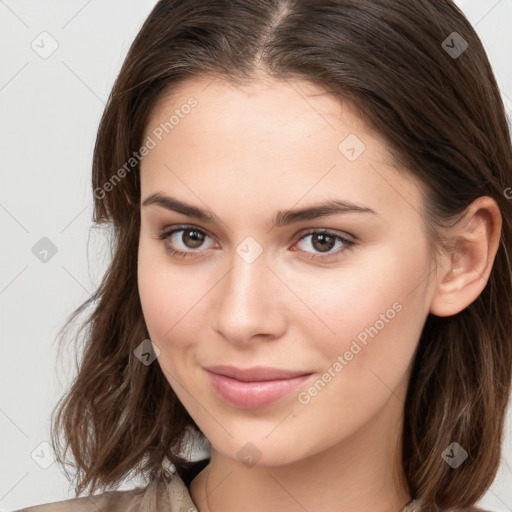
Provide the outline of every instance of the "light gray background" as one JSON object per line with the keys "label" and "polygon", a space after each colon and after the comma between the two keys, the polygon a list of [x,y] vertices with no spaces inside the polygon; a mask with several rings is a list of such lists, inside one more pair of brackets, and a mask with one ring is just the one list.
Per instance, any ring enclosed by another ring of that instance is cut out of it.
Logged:
{"label": "light gray background", "polygon": [[[154,0],[58,0],[42,2],[38,0],[0,0],[0,136],[2,186],[0,190],[1,253],[0,286],[2,357],[0,375],[0,430],[1,434],[0,481],[0,511],[7,511],[30,505],[75,497],[63,473],[55,463],[44,469],[38,464],[52,463],[52,453],[42,444],[49,440],[50,411],[70,382],[72,366],[56,360],[56,334],[68,314],[96,288],[109,256],[101,232],[91,230],[92,194],[90,183],[91,156],[99,120],[109,93],[129,46],[154,4]],[[457,4],[462,8],[482,39],[496,74],[508,111],[512,113],[512,0],[458,0]],[[479,505],[494,511],[512,511],[512,413],[510,407],[500,474]],[[45,263],[35,257],[31,248],[43,237],[47,237],[57,246],[57,253]],[[30,45],[45,37],[45,49],[51,48],[49,36],[38,36],[45,30],[58,42],[58,49],[45,60]],[[133,480],[122,487],[129,488]]]}

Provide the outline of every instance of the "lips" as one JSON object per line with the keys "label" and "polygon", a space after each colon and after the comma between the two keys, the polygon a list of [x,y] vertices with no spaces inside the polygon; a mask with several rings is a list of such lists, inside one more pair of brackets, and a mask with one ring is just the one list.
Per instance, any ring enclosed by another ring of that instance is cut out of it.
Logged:
{"label": "lips", "polygon": [[247,409],[251,409],[264,407],[282,398],[298,387],[313,374],[309,372],[266,367],[254,367],[245,369],[224,365],[203,367],[207,374],[213,389],[222,400],[235,407]]}
{"label": "lips", "polygon": [[297,371],[275,368],[258,366],[245,369],[241,369],[233,366],[223,365],[204,367],[205,370],[241,381],[249,382],[288,379],[312,373],[305,371]]}

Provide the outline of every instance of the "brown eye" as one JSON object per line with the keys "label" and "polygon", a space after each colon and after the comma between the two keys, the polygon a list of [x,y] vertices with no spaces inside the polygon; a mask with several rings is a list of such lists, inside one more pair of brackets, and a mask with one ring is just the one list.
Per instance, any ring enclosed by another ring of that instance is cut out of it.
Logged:
{"label": "brown eye", "polygon": [[312,246],[317,250],[321,252],[326,252],[332,249],[335,245],[336,241],[335,237],[322,233],[312,234]]}
{"label": "brown eye", "polygon": [[[301,252],[306,254],[305,258],[319,260],[336,257],[352,248],[356,243],[355,241],[341,236],[335,233],[323,231],[312,231],[302,236],[297,245],[309,238],[310,240],[309,244],[303,244],[307,247],[300,248]],[[338,250],[332,251],[338,243]],[[307,250],[308,248],[313,250]]]}
{"label": "brown eye", "polygon": [[163,241],[164,247],[167,253],[180,258],[189,258],[196,257],[202,253],[207,247],[203,248],[204,243],[207,238],[210,238],[205,232],[192,226],[183,225],[179,226],[175,226],[171,229],[164,230],[158,237],[159,239]]}
{"label": "brown eye", "polygon": [[188,229],[182,230],[183,234],[181,237],[181,241],[189,248],[194,249],[200,247],[204,240],[205,234],[201,232],[194,229]]}
{"label": "brown eye", "polygon": [[[191,258],[200,256],[209,247],[203,247],[205,240],[211,237],[202,230],[198,229],[193,226],[185,226],[176,226],[161,233],[158,238],[163,241],[166,252],[178,258]],[[338,257],[342,253],[346,252],[356,245],[356,241],[325,230],[306,232],[295,245],[298,245],[308,238],[310,238],[309,248],[300,248],[300,252],[304,253],[307,259],[320,260]],[[338,250],[332,251],[339,243]]]}

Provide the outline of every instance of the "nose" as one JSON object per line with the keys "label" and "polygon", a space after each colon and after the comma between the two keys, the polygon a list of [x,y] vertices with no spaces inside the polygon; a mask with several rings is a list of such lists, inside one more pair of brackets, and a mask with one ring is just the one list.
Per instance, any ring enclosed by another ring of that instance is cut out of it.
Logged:
{"label": "nose", "polygon": [[241,346],[264,340],[269,341],[280,337],[285,330],[286,320],[285,310],[280,303],[286,288],[270,268],[263,252],[258,258],[251,262],[247,261],[237,253],[233,255],[231,268],[215,289],[216,295],[214,302],[216,306],[212,320],[214,329],[226,340],[234,345]]}

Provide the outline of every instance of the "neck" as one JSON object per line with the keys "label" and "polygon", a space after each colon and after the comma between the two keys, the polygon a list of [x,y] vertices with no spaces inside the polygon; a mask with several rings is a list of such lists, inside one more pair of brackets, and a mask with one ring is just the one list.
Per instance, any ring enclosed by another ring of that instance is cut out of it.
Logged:
{"label": "neck", "polygon": [[190,494],[200,512],[259,512],[263,510],[271,512],[290,512],[300,510],[321,510],[325,512],[361,512],[399,512],[411,499],[402,469],[401,458],[401,442],[403,403],[393,394],[389,401],[374,418],[336,446],[331,446],[311,456],[285,465],[249,467],[220,453],[212,447],[210,464],[190,483]]}

